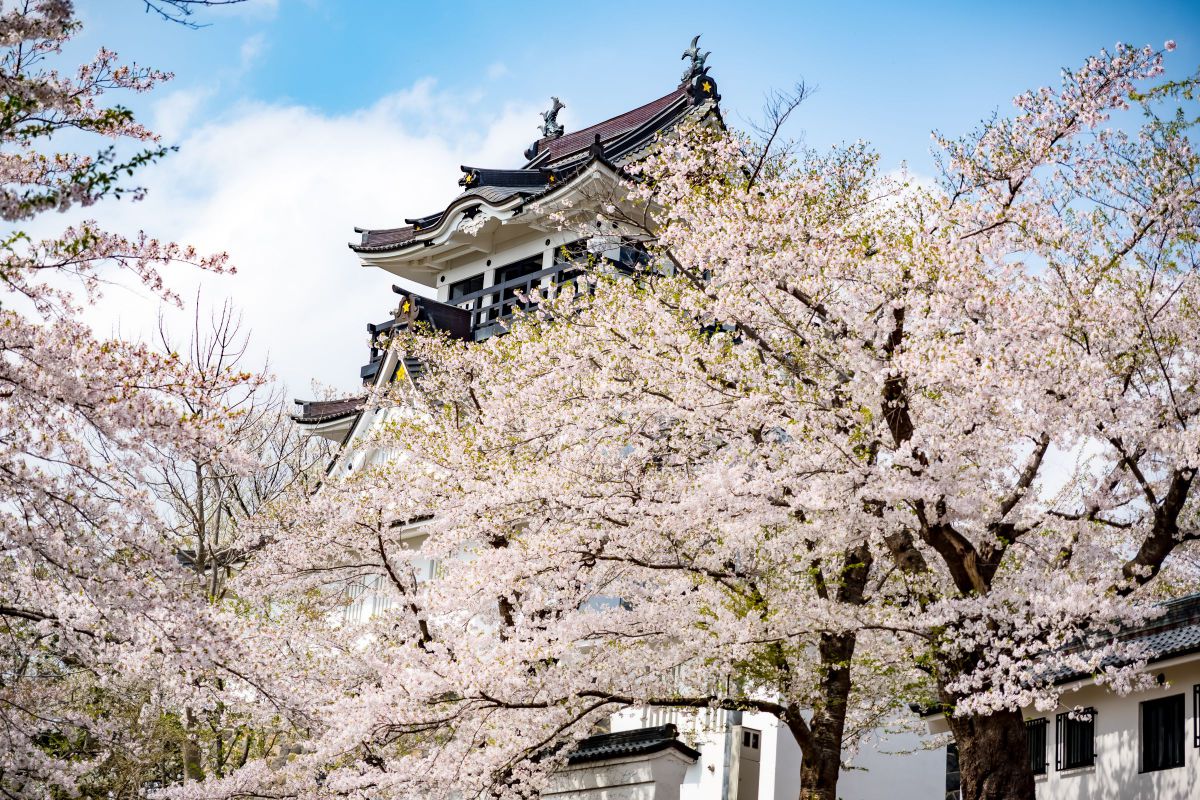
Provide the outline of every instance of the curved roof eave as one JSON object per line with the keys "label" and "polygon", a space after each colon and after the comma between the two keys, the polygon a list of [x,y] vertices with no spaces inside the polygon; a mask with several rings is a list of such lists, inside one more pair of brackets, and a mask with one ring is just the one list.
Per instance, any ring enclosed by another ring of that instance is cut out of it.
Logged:
{"label": "curved roof eave", "polygon": [[407,243],[376,247],[363,247],[350,242],[351,249],[365,257],[399,255],[406,250],[419,251],[416,245],[435,246],[443,243],[456,232],[463,221],[456,212],[475,203],[491,212],[502,224],[525,211],[531,203],[551,201],[556,197],[574,190],[596,173],[596,167],[603,167],[614,178],[620,178],[622,168],[602,157],[594,157],[575,168],[577,172],[568,180],[539,192],[531,193],[519,193],[500,203],[494,204],[477,196],[463,197],[448,206],[440,222]]}
{"label": "curved roof eave", "polygon": [[450,203],[442,214],[438,222],[429,228],[421,230],[409,240],[393,244],[377,245],[364,245],[352,242],[348,243],[348,248],[359,254],[392,253],[422,245],[433,244],[452,228],[456,228],[463,221],[457,218],[459,212],[473,205],[484,207],[493,212],[502,213],[521,205],[523,194],[517,193],[499,202],[493,202],[478,195],[463,196]]}

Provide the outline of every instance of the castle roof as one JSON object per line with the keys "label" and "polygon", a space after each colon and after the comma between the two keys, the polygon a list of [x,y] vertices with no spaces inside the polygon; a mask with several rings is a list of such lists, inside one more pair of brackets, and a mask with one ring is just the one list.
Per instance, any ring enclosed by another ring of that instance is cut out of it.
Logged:
{"label": "castle roof", "polygon": [[660,134],[671,130],[687,119],[699,119],[710,113],[719,114],[716,84],[705,69],[687,78],[670,92],[654,100],[578,131],[563,133],[557,124],[551,125],[556,109],[546,113],[548,133],[535,141],[525,152],[526,164],[518,169],[500,169],[462,166],[463,177],[458,182],[464,188],[445,208],[425,216],[405,219],[405,226],[375,229],[355,228],[362,240],[350,243],[351,250],[364,254],[393,252],[423,244],[445,220],[460,212],[468,219],[485,207],[508,208],[549,195],[589,165],[598,161],[618,172],[626,165],[643,157]]}
{"label": "castle roof", "polygon": [[365,405],[365,396],[331,400],[295,400],[294,402],[301,407],[299,413],[291,415],[293,420],[300,424],[318,424],[351,417],[359,413]]}

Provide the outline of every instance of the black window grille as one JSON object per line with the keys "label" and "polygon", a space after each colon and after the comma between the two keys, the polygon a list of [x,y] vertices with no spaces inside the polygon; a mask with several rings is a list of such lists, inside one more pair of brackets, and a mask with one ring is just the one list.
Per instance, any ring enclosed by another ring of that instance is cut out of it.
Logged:
{"label": "black window grille", "polygon": [[1056,770],[1064,770],[1095,765],[1095,729],[1096,709],[1088,708],[1078,712],[1058,714],[1056,718]]}
{"label": "black window grille", "polygon": [[484,275],[481,273],[469,278],[452,283],[449,287],[449,302],[453,304],[457,300],[465,295],[479,291],[483,289]]}
{"label": "black window grille", "polygon": [[1200,684],[1193,685],[1193,748],[1200,748]]}
{"label": "black window grille", "polygon": [[1141,772],[1149,772],[1184,766],[1185,742],[1185,696],[1180,694],[1141,703]]}
{"label": "black window grille", "polygon": [[503,286],[498,294],[493,294],[488,319],[496,319],[509,316],[518,308],[528,311],[529,303],[521,299],[522,295],[526,295],[539,284],[541,280],[532,280],[513,285],[522,278],[541,271],[543,267],[542,255],[537,255],[497,269],[494,278],[493,285],[499,287]]}
{"label": "black window grille", "polygon": [[1026,726],[1029,755],[1030,770],[1036,775],[1044,775],[1047,770],[1047,755],[1046,750],[1048,721],[1045,717],[1026,721]]}

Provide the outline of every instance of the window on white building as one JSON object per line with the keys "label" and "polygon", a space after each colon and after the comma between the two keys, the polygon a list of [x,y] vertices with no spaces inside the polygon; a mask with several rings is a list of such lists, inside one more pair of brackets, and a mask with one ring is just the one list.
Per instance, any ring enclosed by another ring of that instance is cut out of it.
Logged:
{"label": "window on white building", "polygon": [[1046,752],[1048,719],[1044,718],[1026,720],[1026,725],[1029,754],[1029,761],[1032,773],[1036,775],[1044,775],[1047,770],[1047,756]]}
{"label": "window on white building", "polygon": [[1056,770],[1065,770],[1095,765],[1095,729],[1096,709],[1088,708],[1080,711],[1058,714],[1056,720]]}
{"label": "window on white building", "polygon": [[1193,685],[1193,748],[1200,748],[1200,684]]}
{"label": "window on white building", "polygon": [[1141,772],[1149,772],[1184,766],[1185,744],[1185,695],[1180,694],[1140,703],[1141,729],[1140,733],[1141,755]]}

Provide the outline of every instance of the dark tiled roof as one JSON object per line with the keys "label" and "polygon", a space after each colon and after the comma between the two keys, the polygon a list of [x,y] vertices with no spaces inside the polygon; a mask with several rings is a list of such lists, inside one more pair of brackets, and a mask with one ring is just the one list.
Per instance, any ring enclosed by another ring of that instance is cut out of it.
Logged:
{"label": "dark tiled roof", "polygon": [[[1122,630],[1115,637],[1117,641],[1138,643],[1144,646],[1149,664],[1161,662],[1174,657],[1200,653],[1200,592],[1163,603],[1166,613],[1145,625]],[[1091,677],[1090,674],[1061,668],[1041,673],[1039,681],[1048,680],[1054,684],[1059,685]],[[919,716],[926,717],[944,714],[947,708],[937,703],[926,706],[911,702],[908,708]],[[1118,666],[1118,661],[1105,661],[1105,666]]]}
{"label": "dark tiled roof", "polygon": [[[1142,626],[1122,630],[1114,637],[1116,641],[1139,644],[1144,648],[1150,664],[1171,658],[1200,652],[1200,592],[1163,603],[1164,614]],[[1048,676],[1057,684],[1065,683],[1089,677],[1086,673],[1057,669]],[[1118,666],[1117,662],[1105,662],[1105,666]]]}
{"label": "dark tiled roof", "polygon": [[478,187],[465,191],[457,198],[476,196],[495,204],[500,203],[518,194],[529,195],[536,194],[547,188],[547,184],[543,182],[535,187],[526,186],[518,187],[491,185]]}
{"label": "dark tiled roof", "polygon": [[534,169],[492,169],[464,166],[460,166],[464,176],[459,180],[459,185],[469,188],[488,186],[521,187],[543,188],[547,182],[547,175],[542,170]]}
{"label": "dark tiled roof", "polygon": [[[561,184],[599,152],[603,161],[613,167],[619,167],[641,156],[659,132],[673,128],[696,106],[690,87],[686,84],[655,100],[595,125],[557,137],[545,137],[537,141],[538,152],[523,168],[515,170],[499,170],[463,167],[466,190],[451,201],[446,210],[423,217],[406,220],[410,225],[399,228],[372,230],[355,229],[362,233],[362,242],[350,244],[351,249],[361,253],[399,250],[419,243],[417,234],[440,223],[448,209],[465,198],[476,197],[488,203],[499,204],[519,195],[524,198],[536,197]],[[598,135],[600,150],[592,150]]]}
{"label": "dark tiled roof", "polygon": [[360,245],[351,245],[353,249],[360,251],[386,250],[401,247],[411,242],[415,236],[416,230],[414,226],[410,225],[399,228],[370,230],[359,230],[363,235]]}
{"label": "dark tiled roof", "polygon": [[588,150],[598,133],[601,144],[605,146],[624,135],[632,133],[666,112],[678,103],[680,112],[690,106],[690,96],[686,86],[681,86],[666,95],[622,114],[586,128],[557,137],[545,137],[537,141],[538,152],[528,164],[547,165],[562,161],[573,155],[577,155]]}
{"label": "dark tiled roof", "polygon": [[693,760],[699,758],[700,752],[677,740],[678,731],[672,723],[660,726],[592,736],[582,740],[568,759],[568,764],[577,764],[609,759],[648,754],[668,749],[674,749]]}
{"label": "dark tiled roof", "polygon": [[364,407],[366,397],[355,397],[343,399],[324,401],[315,400],[309,401],[297,400],[293,401],[302,407],[300,413],[292,415],[292,419],[300,424],[314,424],[331,421],[355,415]]}

